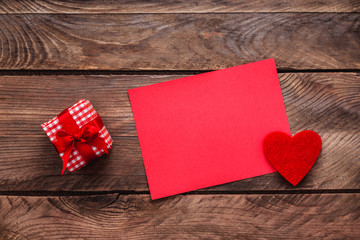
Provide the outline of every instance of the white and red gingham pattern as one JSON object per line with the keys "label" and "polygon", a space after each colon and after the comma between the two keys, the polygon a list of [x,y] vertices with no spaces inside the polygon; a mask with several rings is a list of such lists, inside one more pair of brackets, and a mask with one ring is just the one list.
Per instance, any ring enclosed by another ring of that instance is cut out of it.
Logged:
{"label": "white and red gingham pattern", "polygon": [[[86,124],[94,119],[98,115],[93,107],[89,101],[82,99],[71,107],[67,109],[71,115],[80,129],[82,127]],[[63,128],[57,117],[56,117],[51,120],[41,125],[44,130],[50,139],[51,143],[57,141],[56,136],[56,132]],[[67,165],[67,169],[71,172],[73,172],[86,165],[86,163],[83,158],[78,151],[75,147],[70,155],[69,161]],[[113,141],[111,137],[104,126],[100,131],[100,137],[104,138],[105,143],[107,144],[107,148],[110,149]],[[97,156],[101,156],[104,152],[102,149],[98,150],[94,145],[92,148]],[[59,153],[60,157],[63,158],[64,153]]]}
{"label": "white and red gingham pattern", "polygon": [[[111,146],[113,141],[111,137],[105,127],[103,127],[100,131],[100,137],[104,138],[105,142],[107,145],[107,149],[110,149]],[[96,155],[99,156],[103,154],[104,152],[104,150],[102,149],[98,149],[94,146],[92,146],[92,148]]]}
{"label": "white and red gingham pattern", "polygon": [[74,105],[68,109],[69,112],[72,116],[79,128],[81,128],[86,124],[92,120],[98,115],[93,107],[89,101],[85,100],[82,99]]}
{"label": "white and red gingham pattern", "polygon": [[62,130],[62,126],[59,121],[57,117],[54,118],[46,123],[45,123],[41,125],[44,130],[50,139],[51,143],[52,142],[56,141],[56,134],[61,128]]}
{"label": "white and red gingham pattern", "polygon": [[[74,148],[70,155],[68,164],[67,165],[67,169],[71,172],[75,171],[83,166],[87,165],[83,158],[80,154],[78,150],[77,150],[75,146]],[[60,156],[62,158],[64,153],[61,153]]]}

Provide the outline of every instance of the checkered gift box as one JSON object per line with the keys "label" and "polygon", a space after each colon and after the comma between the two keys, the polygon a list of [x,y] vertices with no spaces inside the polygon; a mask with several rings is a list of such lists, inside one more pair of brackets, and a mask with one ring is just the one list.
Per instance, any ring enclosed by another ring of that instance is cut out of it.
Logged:
{"label": "checkered gift box", "polygon": [[113,141],[105,127],[101,119],[89,101],[82,99],[72,106],[68,108],[53,119],[41,125],[42,127],[57,150],[63,162],[63,173],[66,167],[70,172],[74,172],[84,166],[92,160],[109,151]]}

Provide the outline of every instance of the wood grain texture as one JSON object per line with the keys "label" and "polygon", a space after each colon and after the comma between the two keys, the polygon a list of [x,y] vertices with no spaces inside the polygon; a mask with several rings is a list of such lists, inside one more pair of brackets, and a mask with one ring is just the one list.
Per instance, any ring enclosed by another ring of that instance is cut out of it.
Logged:
{"label": "wood grain texture", "polygon": [[262,1],[258,0],[252,1],[240,0],[214,1],[210,0],[196,1],[179,0],[175,1],[168,0],[158,1],[139,0],[131,1],[95,0],[79,1],[73,0],[59,1],[36,0],[38,1],[26,0],[15,1],[9,0],[4,0],[0,2],[0,13],[196,13],[213,12],[217,13],[240,12],[360,12],[360,2],[356,0],[304,0],[300,1],[284,0],[278,0]]}
{"label": "wood grain texture", "polygon": [[243,13],[239,14],[101,14],[48,14],[0,15],[0,69],[10,69],[97,70],[211,70],[224,68],[273,57],[276,59],[278,69],[360,69],[360,14],[354,13],[271,13]]}
{"label": "wood grain texture", "polygon": [[141,239],[310,239],[347,239],[360,237],[360,194],[318,195],[221,195],[192,195],[171,197],[166,199],[151,201],[149,195],[141,195],[133,196],[112,194],[110,195],[79,197],[0,197],[0,238],[5,239]]}
{"label": "wood grain texture", "polygon": [[[123,75],[109,76],[0,76],[0,173],[0,191],[93,191],[148,190],[143,164],[130,105],[127,93],[128,89],[178,78],[185,76],[147,75]],[[206,190],[219,191],[298,189],[358,189],[360,181],[360,75],[356,73],[285,73],[279,75],[285,104],[292,133],[307,129],[313,130],[319,133],[323,141],[323,148],[319,159],[305,179],[295,188],[286,182],[280,175],[276,173],[214,187]],[[65,108],[81,98],[89,99],[102,118],[114,140],[113,148],[109,156],[105,156],[73,174],[60,176],[61,162],[46,135],[41,129],[40,124],[54,117]]]}

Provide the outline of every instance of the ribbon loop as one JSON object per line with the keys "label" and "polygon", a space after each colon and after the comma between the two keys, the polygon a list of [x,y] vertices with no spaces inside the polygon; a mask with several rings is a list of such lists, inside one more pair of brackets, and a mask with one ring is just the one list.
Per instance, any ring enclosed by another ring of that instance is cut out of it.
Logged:
{"label": "ribbon loop", "polygon": [[[91,145],[96,146],[96,147],[104,150],[108,154],[107,148],[104,139],[101,138],[99,133],[100,129],[95,125],[88,124],[75,133],[70,133],[64,130],[59,130],[56,134],[57,141],[54,143],[57,149],[60,153],[64,152],[63,160],[63,164],[62,175],[63,175],[69,161],[70,155],[74,147],[84,150],[79,154],[84,154],[88,156],[93,156],[95,155],[90,146]],[[83,148],[85,143],[88,147]]]}

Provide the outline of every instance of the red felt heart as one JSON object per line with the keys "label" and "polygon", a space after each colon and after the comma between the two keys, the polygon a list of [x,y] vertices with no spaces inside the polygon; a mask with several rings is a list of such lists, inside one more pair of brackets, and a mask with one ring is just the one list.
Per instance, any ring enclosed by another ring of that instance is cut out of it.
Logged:
{"label": "red felt heart", "polygon": [[322,143],[320,136],[315,132],[310,130],[306,130],[296,134],[296,135],[292,137],[287,134],[280,132],[274,132],[267,135],[264,141],[264,151],[267,158],[278,172],[293,185],[295,186],[302,180],[312,167],[320,154]]}

